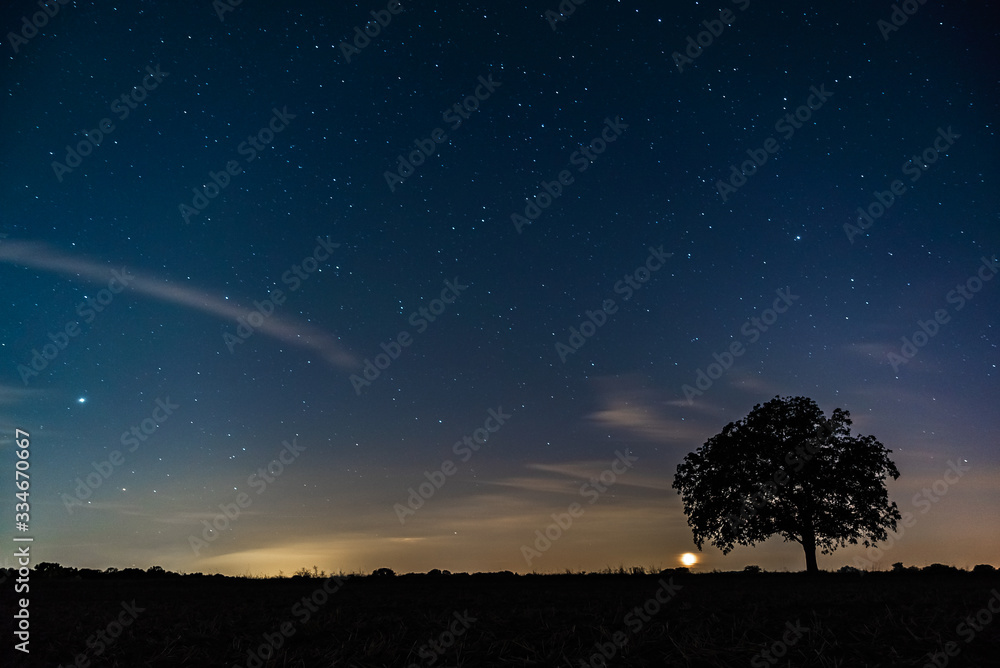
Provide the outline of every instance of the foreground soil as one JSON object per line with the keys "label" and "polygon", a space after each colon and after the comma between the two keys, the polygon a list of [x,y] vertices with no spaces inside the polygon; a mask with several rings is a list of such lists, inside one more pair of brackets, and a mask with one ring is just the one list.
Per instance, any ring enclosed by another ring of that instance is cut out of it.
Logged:
{"label": "foreground soil", "polygon": [[[344,581],[313,579],[257,580],[194,576],[139,579],[38,579],[31,581],[31,656],[12,651],[11,632],[5,634],[2,665],[31,666],[273,667],[550,666],[1000,666],[1000,576],[962,573],[940,575],[883,573],[849,574],[767,574],[555,575],[417,575],[350,578]],[[11,597],[4,593],[2,614],[9,621]]]}

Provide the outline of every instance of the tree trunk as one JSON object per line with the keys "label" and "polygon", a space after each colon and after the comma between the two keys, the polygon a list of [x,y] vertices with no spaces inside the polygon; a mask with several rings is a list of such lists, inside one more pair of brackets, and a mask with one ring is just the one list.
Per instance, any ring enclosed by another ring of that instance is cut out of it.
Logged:
{"label": "tree trunk", "polygon": [[811,574],[818,573],[818,569],[816,557],[816,551],[815,536],[812,528],[810,527],[803,531],[802,544],[805,553],[806,563],[806,571]]}

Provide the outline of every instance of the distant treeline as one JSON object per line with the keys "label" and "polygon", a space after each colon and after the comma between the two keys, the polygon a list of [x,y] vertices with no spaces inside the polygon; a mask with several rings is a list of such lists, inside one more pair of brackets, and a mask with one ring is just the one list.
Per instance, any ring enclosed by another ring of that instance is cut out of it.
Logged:
{"label": "distant treeline", "polygon": [[[398,577],[391,568],[378,568],[370,574],[359,573],[327,573],[314,566],[311,570],[303,567],[291,575],[280,574],[271,576],[249,574],[230,576],[220,574],[190,573],[179,573],[166,570],[159,566],[153,566],[146,569],[109,567],[103,570],[70,567],[48,562],[41,562],[31,570],[31,578],[49,578],[90,580],[115,579],[211,578],[216,579],[292,580],[339,578],[375,578]],[[468,573],[464,572],[452,573],[447,570],[434,569],[426,573],[407,573],[398,575],[405,578],[445,577],[557,577],[569,575],[576,576],[677,576],[690,574],[690,569],[684,567],[662,570],[639,567],[620,567],[591,572],[567,570],[563,573],[546,574],[534,573],[519,575],[510,571]],[[999,570],[988,564],[977,565],[971,571],[944,564],[936,563],[921,568],[913,566],[907,567],[898,561],[892,565],[891,571],[879,570],[865,571],[849,566],[845,566],[836,571],[821,571],[821,574],[863,575],[874,574],[913,575],[952,575],[963,574],[977,576],[997,574]],[[784,571],[765,571],[758,566],[748,565],[741,571],[723,571],[701,572],[696,575],[798,575]],[[18,568],[0,569],[0,583],[18,577]]]}

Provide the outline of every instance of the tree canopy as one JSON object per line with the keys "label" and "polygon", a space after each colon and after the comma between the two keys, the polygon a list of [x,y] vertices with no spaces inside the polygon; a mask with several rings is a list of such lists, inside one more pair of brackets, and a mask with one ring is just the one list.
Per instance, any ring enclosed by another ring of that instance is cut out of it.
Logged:
{"label": "tree canopy", "polygon": [[817,572],[816,549],[827,555],[840,546],[862,542],[865,547],[885,539],[901,517],[895,502],[889,503],[885,483],[886,477],[899,478],[899,473],[889,456],[891,452],[873,436],[850,435],[850,412],[836,408],[829,419],[811,398],[803,397],[776,398],[757,406],[742,420],[730,423],[678,466],[673,485],[680,495],[699,550],[706,540],[728,554],[736,544],[751,546],[775,534],[803,545],[808,572]]}

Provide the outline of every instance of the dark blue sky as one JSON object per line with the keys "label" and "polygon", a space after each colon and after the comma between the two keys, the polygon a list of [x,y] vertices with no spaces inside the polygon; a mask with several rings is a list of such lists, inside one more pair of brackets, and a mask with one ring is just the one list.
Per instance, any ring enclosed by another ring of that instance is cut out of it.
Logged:
{"label": "dark blue sky", "polygon": [[[80,566],[153,565],[185,571],[290,571],[312,562],[343,569],[562,570],[618,564],[671,565],[694,545],[671,478],[684,455],[773,395],[810,395],[828,412],[839,406],[891,449],[902,476],[889,486],[891,498],[916,517],[881,563],[986,563],[998,550],[997,362],[998,252],[997,33],[982,3],[924,4],[891,32],[892,3],[844,3],[786,10],[754,1],[715,5],[588,1],[553,26],[545,15],[557,2],[500,7],[361,4],[298,3],[292,8],[245,1],[222,16],[208,3],[145,2],[103,7],[67,3],[28,39],[5,37],[0,268],[5,310],[0,339],[0,449],[12,453],[15,427],[32,435],[32,524],[39,558]],[[700,568],[801,568],[797,546],[772,542],[725,556],[707,547]],[[543,554],[529,561],[521,550],[575,501],[585,510]],[[37,4],[18,2],[4,11],[3,30],[31,35]],[[386,24],[357,51],[344,48],[373,12]],[[851,563],[865,551],[846,549],[819,560],[822,568]],[[970,468],[925,504],[953,461]],[[614,482],[595,494],[587,481],[610,469]],[[690,38],[707,46],[678,68]],[[527,197],[544,206],[523,225]],[[892,202],[870,225],[857,210],[875,211]],[[398,173],[400,155],[424,163]],[[67,163],[67,146],[90,154]],[[239,335],[240,318],[257,327]]]}

